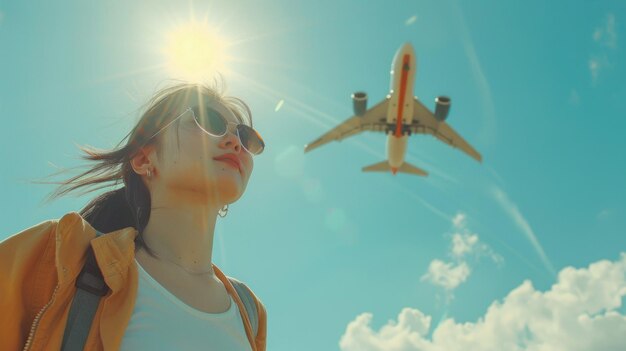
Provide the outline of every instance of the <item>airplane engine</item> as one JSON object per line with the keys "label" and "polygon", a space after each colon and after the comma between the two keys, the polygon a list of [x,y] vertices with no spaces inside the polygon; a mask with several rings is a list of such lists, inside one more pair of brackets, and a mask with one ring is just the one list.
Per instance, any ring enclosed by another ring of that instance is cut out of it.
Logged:
{"label": "airplane engine", "polygon": [[356,92],[352,94],[354,114],[357,116],[363,116],[365,112],[367,109],[367,94],[364,92]]}
{"label": "airplane engine", "polygon": [[449,111],[451,103],[451,99],[449,97],[445,96],[439,96],[435,99],[436,105],[434,117],[439,121],[443,121],[447,118]]}

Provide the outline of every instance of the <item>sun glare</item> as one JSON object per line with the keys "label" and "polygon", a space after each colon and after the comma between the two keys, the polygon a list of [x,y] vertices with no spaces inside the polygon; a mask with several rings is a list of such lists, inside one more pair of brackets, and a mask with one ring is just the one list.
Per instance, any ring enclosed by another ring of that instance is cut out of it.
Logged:
{"label": "sun glare", "polygon": [[181,78],[188,81],[201,81],[206,80],[214,76],[216,72],[224,73],[226,69],[225,63],[225,56],[226,43],[219,35],[216,29],[212,28],[206,23],[200,23],[194,21],[178,27],[168,33],[164,50],[167,62],[167,66],[171,73],[176,78]]}

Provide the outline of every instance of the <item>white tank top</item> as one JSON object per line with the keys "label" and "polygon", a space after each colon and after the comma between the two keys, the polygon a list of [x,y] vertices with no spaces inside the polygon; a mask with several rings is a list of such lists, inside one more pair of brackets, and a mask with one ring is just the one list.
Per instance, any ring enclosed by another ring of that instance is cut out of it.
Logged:
{"label": "white tank top", "polygon": [[206,313],[191,307],[183,302],[167,290],[149,275],[135,259],[139,271],[138,288],[137,296],[133,312],[122,341],[120,350],[126,351],[159,350],[229,350],[236,351],[243,350],[250,351],[251,347],[246,335],[242,319],[235,301],[230,296],[230,306],[228,310],[222,313]]}

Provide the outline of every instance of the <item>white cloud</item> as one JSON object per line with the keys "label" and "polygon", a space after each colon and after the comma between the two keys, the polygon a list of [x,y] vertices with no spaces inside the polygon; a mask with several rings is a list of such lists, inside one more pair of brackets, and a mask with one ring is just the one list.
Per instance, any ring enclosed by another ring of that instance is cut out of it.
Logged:
{"label": "white cloud", "polygon": [[588,65],[591,75],[592,81],[594,84],[597,83],[598,78],[601,70],[602,70],[610,66],[610,64],[606,55],[602,55],[598,56],[594,56],[589,59]]}
{"label": "white cloud", "polygon": [[453,290],[466,280],[472,272],[466,262],[454,263],[450,262],[446,263],[440,260],[436,259],[430,263],[427,273],[422,276],[421,280],[424,281],[424,280],[428,281],[434,285],[439,286],[447,290]]}
{"label": "white cloud", "polygon": [[470,233],[467,229],[462,229],[465,231],[461,233],[454,233],[452,236],[452,241],[451,256],[457,260],[464,260],[466,256],[473,256],[478,258],[484,256],[491,258],[495,263],[499,264],[503,262],[503,258],[492,250],[488,245],[481,242],[478,235]]}
{"label": "white cloud", "polygon": [[347,327],[346,333],[342,337],[340,343],[341,350],[377,351],[390,350],[421,350],[428,346],[428,341],[423,338],[430,328],[431,316],[426,316],[418,310],[409,308],[405,308],[400,313],[398,317],[398,322],[391,321],[378,332],[373,331],[370,326],[371,321],[374,316],[370,313],[364,313],[360,315],[352,322]]}
{"label": "white cloud", "polygon": [[410,25],[414,23],[417,19],[417,15],[413,15],[413,16],[409,18],[405,21],[405,25],[409,26]]}
{"label": "white cloud", "polygon": [[475,322],[458,323],[450,318],[444,320],[430,332],[432,318],[413,308],[405,308],[400,312],[397,321],[391,320],[378,331],[371,329],[372,313],[363,313],[350,322],[340,340],[339,345],[342,351],[463,351],[467,350],[486,351],[624,351],[626,343],[626,316],[620,313],[626,290],[626,253],[622,253],[620,259],[614,262],[603,260],[580,269],[568,267],[559,272],[556,283],[546,292],[536,290],[530,281],[525,281],[511,292],[501,301],[494,301],[483,315]]}
{"label": "white cloud", "polygon": [[593,34],[594,41],[607,47],[613,49],[617,48],[617,43],[616,22],[614,14],[608,14],[605,19],[604,23],[599,27],[596,28]]}
{"label": "white cloud", "polygon": [[453,225],[457,228],[463,228],[466,224],[466,215],[463,213],[457,213],[453,219],[452,218]]}
{"label": "white cloud", "polygon": [[462,256],[472,252],[478,242],[478,235],[474,234],[463,234],[455,233],[452,238],[452,256],[461,258]]}
{"label": "white cloud", "polygon": [[611,64],[608,58],[606,48],[614,50],[618,47],[617,43],[618,39],[616,29],[616,19],[614,14],[609,13],[605,18],[604,22],[598,27],[594,31],[592,36],[594,41],[604,48],[600,54],[592,55],[588,62],[588,66],[591,76],[593,85],[596,84],[601,71],[612,65]]}
{"label": "white cloud", "polygon": [[596,82],[599,74],[600,66],[600,62],[595,59],[590,59],[588,63],[589,69],[592,77],[592,81]]}
{"label": "white cloud", "polygon": [[545,267],[553,274],[555,273],[555,269],[545,253],[534,232],[529,223],[523,215],[515,203],[514,203],[508,198],[507,194],[498,187],[494,186],[492,192],[495,198],[501,206],[511,217],[520,230],[523,232],[532,245],[544,264]]}
{"label": "white cloud", "polygon": [[451,247],[448,255],[454,260],[450,262],[445,262],[439,259],[432,260],[429,265],[428,270],[420,279],[442,288],[446,291],[446,302],[452,298],[452,291],[468,279],[472,270],[466,259],[469,256],[479,257],[482,256],[490,256],[497,264],[503,261],[502,257],[494,253],[488,245],[481,243],[477,234],[471,233],[467,227],[467,216],[463,213],[457,213],[452,219],[452,223],[455,230],[451,237]]}

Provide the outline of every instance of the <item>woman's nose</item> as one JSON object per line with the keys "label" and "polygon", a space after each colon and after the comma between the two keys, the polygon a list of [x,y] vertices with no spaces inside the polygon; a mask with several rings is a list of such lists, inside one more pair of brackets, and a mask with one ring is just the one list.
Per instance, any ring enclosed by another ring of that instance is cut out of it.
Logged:
{"label": "woman's nose", "polygon": [[222,139],[222,143],[223,143],[225,147],[232,147],[238,152],[239,152],[242,146],[241,147],[241,142],[237,129],[237,125],[233,123],[229,123],[227,127],[227,131],[223,138]]}

